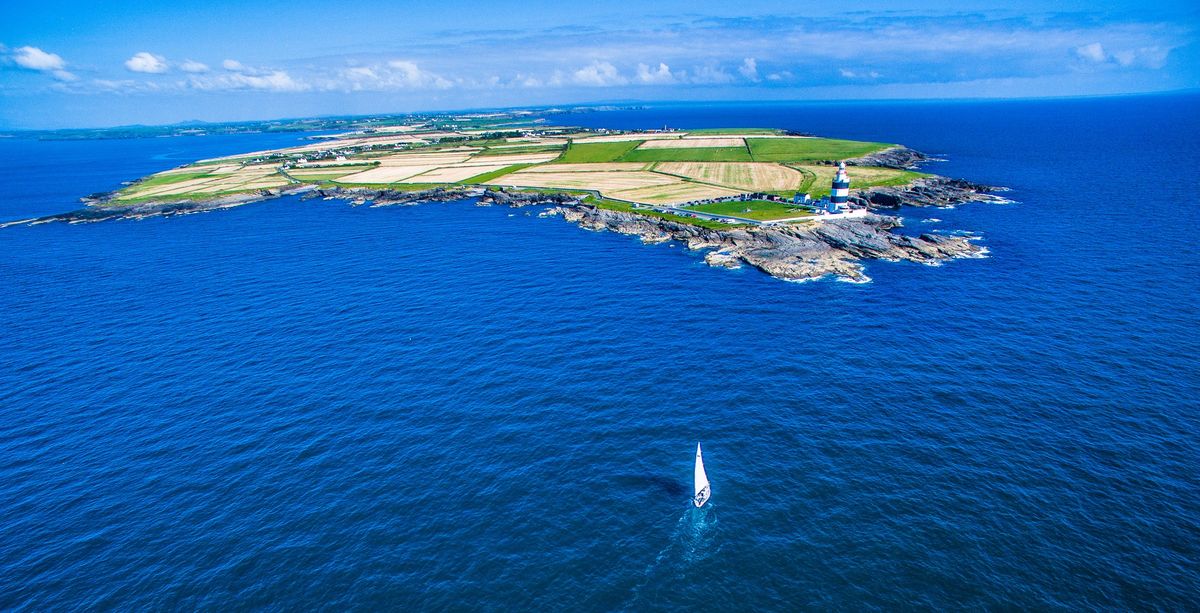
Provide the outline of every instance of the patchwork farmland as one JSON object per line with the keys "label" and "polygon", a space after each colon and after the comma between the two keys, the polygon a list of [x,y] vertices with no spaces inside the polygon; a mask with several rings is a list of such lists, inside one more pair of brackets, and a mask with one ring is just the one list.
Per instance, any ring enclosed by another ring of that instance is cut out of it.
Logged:
{"label": "patchwork farmland", "polygon": [[[774,130],[739,129],[686,132],[640,132],[607,134],[560,128],[541,127],[504,131],[481,128],[459,131],[415,124],[378,133],[348,133],[293,147],[207,160],[152,175],[115,193],[114,203],[201,198],[307,185],[386,188],[397,190],[424,189],[431,185],[489,185],[512,189],[585,190],[605,201],[622,201],[633,205],[668,206],[712,200],[728,200],[748,192],[789,198],[796,192],[806,192],[817,198],[826,194],[835,169],[827,161],[871,154],[894,145],[786,135]],[[892,168],[854,167],[854,188],[909,183],[921,174]],[[774,209],[758,207],[753,215],[770,215]],[[716,206],[713,211],[734,210],[729,206]]]}

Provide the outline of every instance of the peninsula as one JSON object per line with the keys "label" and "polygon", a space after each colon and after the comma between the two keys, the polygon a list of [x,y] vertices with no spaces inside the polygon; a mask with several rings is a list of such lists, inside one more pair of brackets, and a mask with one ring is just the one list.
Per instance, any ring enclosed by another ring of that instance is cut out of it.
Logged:
{"label": "peninsula", "polygon": [[853,281],[866,281],[862,259],[906,260],[934,265],[948,259],[982,256],[987,251],[966,236],[932,233],[913,236],[895,232],[902,220],[878,211],[903,206],[952,206],[971,201],[998,200],[989,187],[918,172],[915,167],[928,157],[897,144],[831,139],[773,129],[726,129],[631,131],[587,129],[553,125],[523,112],[448,116],[418,116],[356,125],[354,130],[315,138],[298,146],[197,161],[136,180],[116,191],[88,196],[82,210],[16,223],[81,222],[208,211],[291,194],[340,199],[377,206],[475,198],[480,205],[550,205],[539,214],[560,217],[586,228],[636,235],[646,242],[680,241],[714,266],[751,266],[785,280],[806,280],[831,276]]}

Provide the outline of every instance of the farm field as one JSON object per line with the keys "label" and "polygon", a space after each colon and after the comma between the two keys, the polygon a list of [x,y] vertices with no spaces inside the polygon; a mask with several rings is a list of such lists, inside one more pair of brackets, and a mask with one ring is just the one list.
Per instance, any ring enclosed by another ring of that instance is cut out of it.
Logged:
{"label": "farm field", "polygon": [[[815,199],[827,195],[835,167],[812,162],[855,157],[893,146],[887,144],[788,135],[779,130],[746,128],[612,134],[599,134],[578,129],[540,126],[522,131],[514,128],[489,128],[484,118],[461,131],[462,122],[445,122],[384,132],[340,134],[292,147],[211,159],[157,173],[118,191],[113,200],[118,203],[173,199],[191,199],[308,184],[416,190],[449,185],[500,185],[535,190],[598,193],[614,202],[668,205],[753,192],[784,194],[808,191]],[[904,184],[925,175],[903,170],[855,166],[850,172],[853,188]],[[771,219],[795,215],[795,209],[779,203],[761,202],[750,206],[753,219]],[[718,203],[709,213],[743,216],[746,203]]]}
{"label": "farm field", "polygon": [[821,138],[747,138],[746,142],[755,161],[797,162],[802,161],[839,160],[858,157],[895,146],[891,144]]}
{"label": "farm field", "polygon": [[645,171],[558,172],[538,172],[527,169],[506,176],[503,183],[520,186],[535,187],[555,187],[589,189],[606,193],[649,186],[663,185],[682,182],[682,180],[671,176]]}
{"label": "farm field", "polygon": [[716,184],[739,189],[743,191],[796,191],[807,177],[802,172],[779,164],[754,162],[746,163],[712,162],[662,162],[655,165],[654,171],[680,176],[697,181]]}
{"label": "farm field", "polygon": [[706,147],[699,148],[634,149],[620,157],[620,161],[656,162],[671,161],[703,161],[716,162],[720,161],[733,162],[739,161],[746,162],[754,161],[746,147]]}
{"label": "farm field", "polygon": [[647,204],[671,204],[711,198],[734,196],[742,192],[736,190],[711,185],[682,181],[631,189],[603,191],[612,197]]}
{"label": "farm field", "polygon": [[741,138],[712,137],[710,138],[688,138],[647,140],[637,148],[641,150],[652,149],[677,149],[723,147],[744,147],[746,142]]}
{"label": "farm field", "polygon": [[640,140],[625,140],[621,141],[587,143],[583,144],[571,143],[559,159],[559,163],[599,163],[616,161],[642,143]]}

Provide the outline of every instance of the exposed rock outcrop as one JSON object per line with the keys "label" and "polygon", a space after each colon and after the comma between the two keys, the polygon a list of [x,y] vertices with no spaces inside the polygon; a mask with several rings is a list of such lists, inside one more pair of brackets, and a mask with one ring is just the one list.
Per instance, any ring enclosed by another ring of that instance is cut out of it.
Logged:
{"label": "exposed rock outcrop", "polygon": [[1002,189],[956,179],[932,176],[918,179],[908,185],[892,187],[871,187],[852,192],[849,198],[851,205],[868,208],[898,208],[902,206],[929,207],[927,206],[950,207],[969,202],[982,201],[1004,201],[991,193]]}
{"label": "exposed rock outcrop", "polygon": [[590,230],[605,230],[638,236],[645,242],[654,243],[674,240],[682,243],[692,250],[708,250],[704,260],[711,265],[731,268],[747,264],[780,279],[799,281],[832,276],[856,282],[868,281],[860,260],[876,259],[934,264],[950,259],[982,256],[986,251],[968,237],[928,234],[913,237],[890,231],[901,225],[899,218],[877,215],[796,225],[739,227],[715,230],[658,218],[598,208],[581,203],[554,207],[544,212],[544,216],[557,215]]}
{"label": "exposed rock outcrop", "polygon": [[[846,160],[847,165],[887,167],[902,169],[915,169],[918,164],[934,159],[922,153],[902,146],[897,146],[864,156]],[[835,165],[837,161],[831,161]]]}

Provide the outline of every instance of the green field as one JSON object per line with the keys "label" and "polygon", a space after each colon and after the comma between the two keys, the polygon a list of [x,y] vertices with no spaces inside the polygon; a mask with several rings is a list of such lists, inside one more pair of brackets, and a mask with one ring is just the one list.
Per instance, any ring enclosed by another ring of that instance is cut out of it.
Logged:
{"label": "green field", "polygon": [[[931,175],[913,171],[879,167],[862,167],[854,166],[848,168],[852,192],[864,188],[906,185],[917,179]],[[789,165],[790,167],[803,173],[805,177],[798,191],[809,194],[812,198],[817,199],[829,195],[831,188],[831,180],[837,168],[831,166],[810,166]]]}
{"label": "green field", "polygon": [[216,177],[207,171],[201,171],[199,172],[185,172],[152,176],[141,181],[130,187],[131,189],[140,190],[153,187],[157,187],[181,182],[196,179]]}
{"label": "green field", "polygon": [[811,213],[792,204],[767,201],[757,200],[742,202],[723,202],[692,206],[686,209],[713,214],[767,221],[771,220],[807,216],[811,216]]}
{"label": "green field", "polygon": [[485,184],[490,183],[500,177],[534,165],[529,163],[511,165],[504,168],[480,174],[469,178],[460,182],[462,184]]}
{"label": "green field", "polygon": [[561,163],[602,163],[616,161],[624,155],[640,145],[642,141],[617,141],[613,142],[589,143],[579,144],[571,143],[560,158],[555,161]]}
{"label": "green field", "polygon": [[765,128],[708,128],[706,129],[685,130],[689,136],[710,135],[726,135],[730,134],[745,135],[780,135],[785,132],[779,129]]}
{"label": "green field", "polygon": [[747,138],[747,142],[755,161],[799,162],[803,161],[840,160],[858,157],[894,146],[886,143],[881,143],[819,138],[788,139],[778,138]]}
{"label": "green field", "polygon": [[672,148],[638,149],[630,151],[618,160],[625,162],[656,162],[669,161],[692,162],[748,162],[753,160],[745,147],[708,147],[706,148]]}

